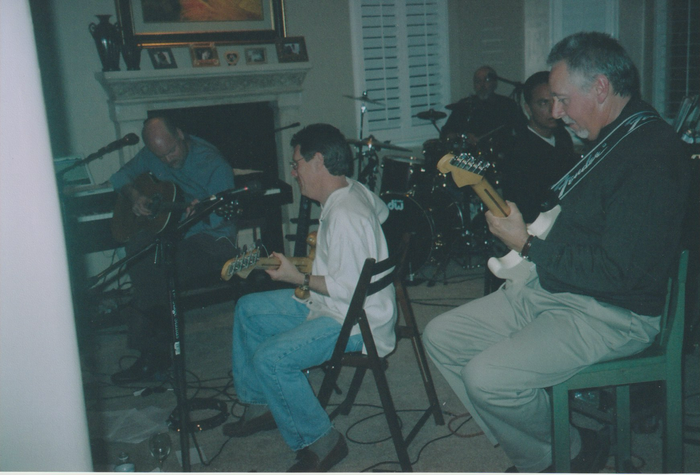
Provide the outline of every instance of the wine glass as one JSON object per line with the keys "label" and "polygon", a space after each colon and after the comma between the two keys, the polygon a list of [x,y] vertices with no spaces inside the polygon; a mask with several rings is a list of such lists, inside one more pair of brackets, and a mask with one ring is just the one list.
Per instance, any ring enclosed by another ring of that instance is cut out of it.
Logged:
{"label": "wine glass", "polygon": [[149,449],[152,456],[158,460],[160,471],[163,472],[163,463],[171,451],[171,440],[169,434],[166,432],[162,432],[153,435],[149,440]]}

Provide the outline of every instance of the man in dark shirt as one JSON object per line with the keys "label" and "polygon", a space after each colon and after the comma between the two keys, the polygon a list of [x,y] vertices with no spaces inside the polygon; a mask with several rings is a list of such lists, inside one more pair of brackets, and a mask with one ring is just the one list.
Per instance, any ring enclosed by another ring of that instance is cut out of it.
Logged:
{"label": "man in dark shirt", "polygon": [[527,129],[516,134],[513,146],[505,156],[504,162],[500,168],[502,172],[501,183],[504,198],[516,203],[527,224],[533,222],[542,210],[541,206],[550,198],[550,187],[554,184],[577,163],[580,157],[575,154],[571,137],[564,127],[563,123],[552,116],[553,97],[548,83],[549,71],[541,71],[529,77],[523,86],[524,109],[529,118]]}
{"label": "man in dark shirt", "polygon": [[[116,190],[130,201],[135,216],[150,216],[157,193],[149,194],[138,188],[138,178],[147,172],[161,182],[168,182],[177,186],[186,203],[192,205],[213,195],[234,187],[233,169],[211,143],[194,136],[187,135],[166,116],[155,116],[145,121],[142,134],[145,146],[135,157],[109,178]],[[134,261],[129,269],[134,294],[128,320],[130,346],[140,351],[141,355],[131,366],[111,376],[115,385],[151,379],[157,372],[167,369],[170,365],[171,323],[164,267],[155,264],[152,252]],[[216,282],[223,264],[237,253],[235,223],[213,213],[185,230],[184,239],[177,243],[175,259],[178,285],[184,288],[205,282]],[[153,241],[154,236],[144,229],[130,237],[126,244],[127,255],[133,255]],[[171,219],[178,219],[174,211]]]}
{"label": "man in dark shirt", "polygon": [[[640,96],[638,71],[618,41],[603,33],[576,33],[559,42],[547,57],[551,68],[549,81],[554,99],[553,117],[562,119],[579,137],[589,140],[590,151],[584,161],[558,183],[561,212],[545,240],[530,235],[517,205],[510,202],[510,216],[502,218],[486,213],[491,233],[526,260],[528,277],[507,282],[498,291],[436,317],[424,330],[426,351],[492,443],[499,444],[514,464],[508,471],[537,472],[551,469],[551,406],[546,388],[565,380],[593,363],[637,354],[651,344],[658,332],[668,279],[678,255],[682,221],[689,183],[689,161],[678,136]],[[572,471],[597,472],[605,465],[610,441],[603,434],[571,426]]]}
{"label": "man in dark shirt", "polygon": [[509,98],[495,93],[498,83],[496,71],[488,66],[483,66],[475,71],[473,81],[475,94],[463,99],[451,106],[452,112],[441,130],[441,139],[451,145],[460,146],[464,144],[481,147],[489,147],[494,146],[501,149],[509,143],[516,130],[524,128],[525,119],[515,101]]}

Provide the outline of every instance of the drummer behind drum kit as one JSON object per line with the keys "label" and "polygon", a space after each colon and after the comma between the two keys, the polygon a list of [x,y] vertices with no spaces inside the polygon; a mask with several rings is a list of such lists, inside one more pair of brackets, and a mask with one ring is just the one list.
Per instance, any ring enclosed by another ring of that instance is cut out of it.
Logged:
{"label": "drummer behind drum kit", "polygon": [[[381,166],[380,196],[389,208],[390,214],[383,226],[390,250],[397,249],[404,233],[412,233],[411,251],[409,257],[408,281],[413,281],[417,273],[429,265],[437,266],[430,280],[434,283],[435,276],[444,271],[451,257],[457,254],[470,260],[473,254],[482,253],[487,257],[490,240],[483,214],[484,207],[471,189],[459,189],[451,179],[437,170],[437,163],[446,153],[480,155],[484,154],[466,141],[466,136],[460,140],[444,141],[436,138],[423,143],[423,157],[404,155],[384,155]],[[363,140],[347,139],[348,143],[360,147],[367,147],[370,152],[384,149],[411,153],[409,149],[378,141],[372,136]],[[360,171],[359,180],[374,189],[374,176],[379,162],[370,157],[364,170]],[[431,120],[437,129],[436,120],[446,117],[446,113],[431,110],[417,114],[420,119]],[[492,183],[497,183],[497,177],[491,177]]]}

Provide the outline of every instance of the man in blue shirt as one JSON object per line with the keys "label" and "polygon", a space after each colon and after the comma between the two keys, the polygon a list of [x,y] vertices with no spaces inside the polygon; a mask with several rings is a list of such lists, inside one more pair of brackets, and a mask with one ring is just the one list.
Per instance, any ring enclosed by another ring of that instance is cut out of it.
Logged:
{"label": "man in blue shirt", "polygon": [[[148,216],[152,214],[152,195],[144,194],[135,183],[136,178],[149,172],[157,181],[175,183],[190,207],[214,194],[234,188],[233,169],[213,145],[197,137],[186,135],[166,117],[156,116],[145,121],[142,133],[145,146],[136,156],[110,178],[113,187],[132,203],[131,211],[137,216]],[[163,267],[154,264],[152,253],[135,261],[129,269],[134,294],[129,319],[129,345],[142,353],[132,366],[113,375],[111,380],[117,384],[144,380],[169,367],[170,325],[167,288]],[[237,250],[235,223],[212,213],[187,229],[183,240],[177,243],[175,259],[178,286],[184,287],[218,275],[225,261],[234,256]],[[128,239],[126,245],[127,255],[133,255],[154,239],[152,234],[142,231]]]}

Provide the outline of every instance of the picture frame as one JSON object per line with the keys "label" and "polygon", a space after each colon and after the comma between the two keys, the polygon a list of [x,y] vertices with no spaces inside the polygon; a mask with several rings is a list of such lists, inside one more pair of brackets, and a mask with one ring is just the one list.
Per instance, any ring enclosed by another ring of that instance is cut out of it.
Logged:
{"label": "picture frame", "polygon": [[240,55],[238,51],[229,51],[224,54],[224,56],[229,66],[234,66],[239,62],[240,56]]}
{"label": "picture frame", "polygon": [[279,39],[275,42],[278,61],[279,63],[298,62],[305,62],[309,60],[304,37],[288,37],[286,38]]}
{"label": "picture frame", "polygon": [[245,54],[246,64],[263,64],[267,63],[267,50],[263,47],[257,47],[255,48],[246,48],[244,54]]}
{"label": "picture frame", "polygon": [[[182,46],[193,43],[214,42],[221,44],[256,44],[273,43],[278,39],[286,36],[284,20],[284,0],[222,0],[217,3],[221,8],[217,11],[208,11],[205,19],[199,11],[192,9],[176,12],[164,6],[174,3],[155,0],[115,0],[119,22],[126,42],[139,45],[147,48],[163,46]],[[182,8],[187,8],[187,2],[174,2]]]}
{"label": "picture frame", "polygon": [[193,68],[195,67],[219,66],[220,63],[216,47],[214,43],[197,43],[189,45]]}
{"label": "picture frame", "polygon": [[167,69],[178,68],[171,48],[151,48],[147,50],[152,64],[154,69]]}

